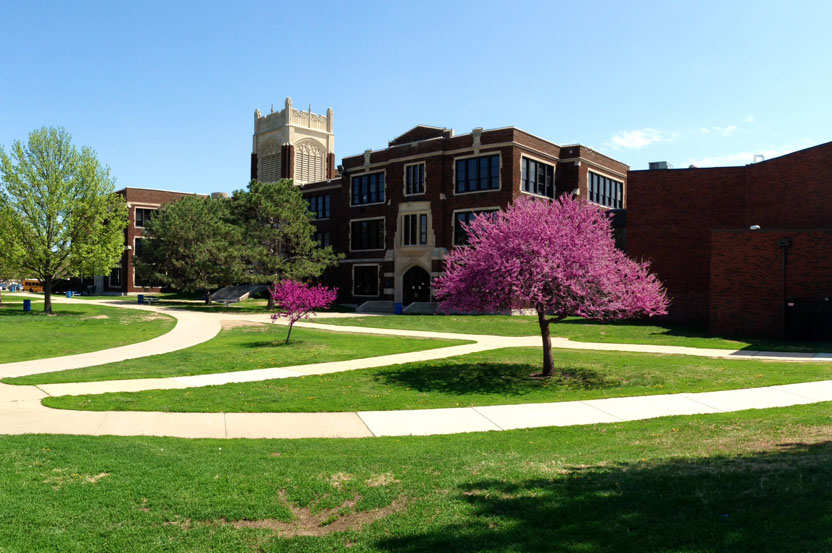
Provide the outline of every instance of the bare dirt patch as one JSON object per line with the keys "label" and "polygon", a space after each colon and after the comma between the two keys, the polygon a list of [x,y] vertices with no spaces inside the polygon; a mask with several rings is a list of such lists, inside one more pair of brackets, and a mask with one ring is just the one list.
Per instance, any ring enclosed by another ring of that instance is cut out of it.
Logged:
{"label": "bare dirt patch", "polygon": [[403,496],[398,497],[390,505],[366,511],[348,512],[362,499],[359,494],[336,507],[321,510],[314,513],[310,512],[313,506],[305,507],[295,506],[287,500],[285,492],[281,490],[279,494],[292,514],[292,521],[284,521],[276,519],[234,520],[221,519],[213,521],[195,522],[188,518],[164,523],[169,526],[176,526],[184,530],[188,530],[196,526],[231,526],[238,529],[248,529],[269,530],[281,537],[310,536],[323,536],[338,532],[359,530],[365,525],[391,515],[404,509],[407,502]]}
{"label": "bare dirt patch", "polygon": [[265,330],[268,325],[264,323],[257,322],[244,320],[224,320],[220,322],[223,330],[228,330],[238,328],[246,328],[250,329]]}
{"label": "bare dirt patch", "polygon": [[371,476],[366,482],[367,486],[372,487],[376,487],[385,486],[401,482],[390,473],[384,473]]}
{"label": "bare dirt patch", "polygon": [[56,490],[61,489],[64,485],[76,483],[87,484],[96,484],[104,478],[108,477],[111,473],[104,472],[94,475],[71,472],[69,468],[55,468],[50,475],[45,478],[42,482],[50,485]]}
{"label": "bare dirt patch", "polygon": [[346,473],[341,472],[330,475],[332,476],[329,479],[331,485],[336,488],[340,489],[344,483],[351,481],[354,478],[353,475]]}
{"label": "bare dirt patch", "polygon": [[102,320],[111,318],[108,315],[104,314],[99,314],[99,315],[83,317],[82,320]]}

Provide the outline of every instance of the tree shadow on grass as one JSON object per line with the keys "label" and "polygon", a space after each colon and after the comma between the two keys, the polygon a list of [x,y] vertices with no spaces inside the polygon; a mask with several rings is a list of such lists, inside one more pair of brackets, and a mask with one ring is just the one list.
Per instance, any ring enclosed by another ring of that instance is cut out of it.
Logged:
{"label": "tree shadow on grass", "polygon": [[546,388],[580,389],[584,390],[611,387],[613,383],[597,372],[590,369],[578,368],[556,368],[554,376],[548,379],[531,378],[531,374],[539,372],[539,367],[528,364],[492,363],[444,363],[440,364],[413,364],[393,367],[376,375],[376,381],[382,384],[403,387],[421,392],[440,392],[449,394],[496,393],[511,395],[522,395]]}
{"label": "tree shadow on grass", "polygon": [[547,552],[551,551],[612,552],[727,552],[785,552],[832,551],[832,442],[816,444],[781,444],[777,450],[738,457],[717,457],[570,469],[566,474],[511,483],[497,480],[483,480],[460,486],[451,496],[471,510],[464,523],[455,523],[420,534],[381,540],[377,545],[382,550],[408,553],[441,551],[468,552]]}

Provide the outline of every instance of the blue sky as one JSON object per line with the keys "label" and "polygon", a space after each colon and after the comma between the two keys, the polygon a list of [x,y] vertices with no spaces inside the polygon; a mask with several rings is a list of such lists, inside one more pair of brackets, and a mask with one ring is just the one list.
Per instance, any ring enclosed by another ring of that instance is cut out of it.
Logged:
{"label": "blue sky", "polygon": [[420,2],[345,3],[153,2],[7,2],[0,17],[0,144],[7,145],[43,124],[65,126],[78,144],[93,146],[118,180],[118,185],[202,192],[229,191],[244,186],[248,179],[253,110],[280,109],[286,96],[320,114],[333,107],[337,158],[382,146],[418,122],[451,127],[458,132],[515,125],[559,144],[581,142],[640,169],[652,160],[666,160],[678,167],[750,163],[757,152],[770,157],[832,139],[832,2],[513,2]]}

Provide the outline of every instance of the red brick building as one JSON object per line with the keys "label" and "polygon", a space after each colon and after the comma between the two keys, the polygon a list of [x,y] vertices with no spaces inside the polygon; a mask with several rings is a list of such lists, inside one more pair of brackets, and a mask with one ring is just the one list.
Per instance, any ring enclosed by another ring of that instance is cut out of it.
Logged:
{"label": "red brick building", "polygon": [[754,164],[738,167],[647,170],[628,172],[627,253],[650,261],[671,295],[670,319],[679,322],[707,324],[712,333],[721,335],[829,337],[828,316],[832,286],[832,142]]}
{"label": "red brick building", "polygon": [[[627,205],[627,165],[580,145],[560,146],[514,127],[490,130],[476,129],[465,135],[455,135],[453,130],[420,125],[390,141],[387,148],[344,158],[338,176],[303,186],[303,192],[317,216],[316,223],[319,241],[345,254],[340,266],[328,276],[340,290],[341,300],[370,306],[374,309],[393,309],[394,304],[412,305],[410,310],[429,309],[432,296],[430,282],[442,269],[447,250],[466,241],[460,224],[478,213],[504,208],[513,200],[523,195],[551,198],[563,193],[572,193],[609,208],[623,210]],[[252,178],[258,178],[257,169],[264,164],[253,155]],[[285,162],[282,173],[290,171]]]}
{"label": "red brick building", "polygon": [[144,235],[144,225],[161,206],[192,194],[159,190],[135,188],[126,188],[115,192],[124,198],[128,208],[128,225],[125,231],[124,253],[120,265],[112,269],[109,275],[102,277],[96,277],[95,287],[98,293],[126,294],[146,291],[151,292],[159,292],[159,288],[147,287],[136,281],[133,260],[135,253],[140,249]]}

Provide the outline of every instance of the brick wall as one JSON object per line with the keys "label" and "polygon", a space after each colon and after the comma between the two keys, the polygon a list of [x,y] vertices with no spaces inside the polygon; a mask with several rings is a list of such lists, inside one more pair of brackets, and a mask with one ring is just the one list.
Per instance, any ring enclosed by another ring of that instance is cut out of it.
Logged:
{"label": "brick wall", "polygon": [[[717,230],[712,233],[712,253],[710,269],[711,282],[710,293],[710,331],[716,334],[732,336],[783,336],[784,299],[821,299],[832,294],[832,229],[762,231],[738,230]],[[787,249],[786,296],[783,295],[783,250],[777,244],[784,238],[792,239],[792,245]]]}

